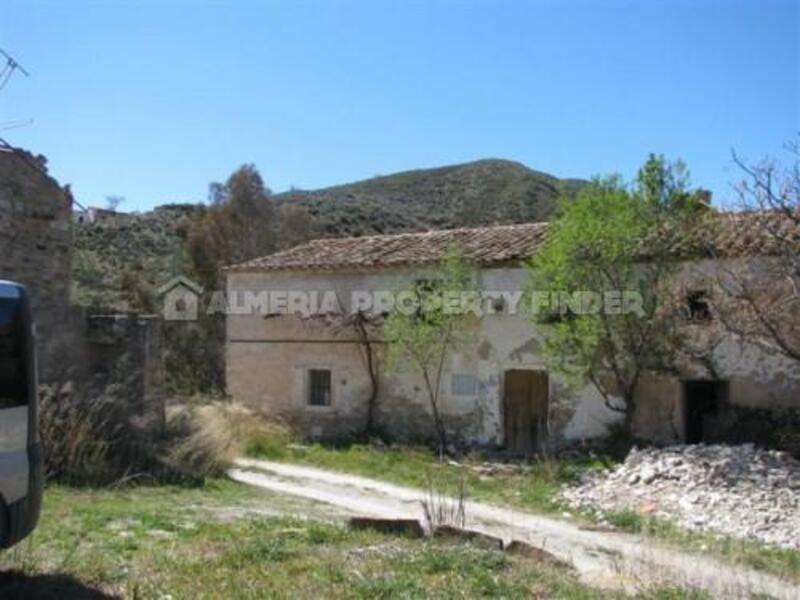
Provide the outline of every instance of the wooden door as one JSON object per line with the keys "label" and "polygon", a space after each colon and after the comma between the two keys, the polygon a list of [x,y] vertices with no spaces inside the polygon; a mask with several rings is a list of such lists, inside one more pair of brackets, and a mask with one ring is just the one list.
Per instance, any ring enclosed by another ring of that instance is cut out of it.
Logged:
{"label": "wooden door", "polygon": [[504,418],[506,450],[511,454],[529,455],[540,450],[546,440],[548,405],[548,393],[549,387],[548,376],[545,371],[525,370],[510,370],[505,372],[504,385]]}

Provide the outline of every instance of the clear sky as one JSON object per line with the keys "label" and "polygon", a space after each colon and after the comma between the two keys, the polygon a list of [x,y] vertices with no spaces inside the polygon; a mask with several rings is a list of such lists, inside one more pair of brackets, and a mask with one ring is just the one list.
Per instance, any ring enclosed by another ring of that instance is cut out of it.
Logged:
{"label": "clear sky", "polygon": [[0,93],[0,129],[32,117],[33,125],[0,131],[8,141],[48,156],[51,172],[63,183],[71,183],[79,202],[102,206],[107,195],[124,195],[123,210],[139,210],[170,201],[205,201],[209,182],[223,179],[241,163],[254,162],[272,189],[313,188],[409,169],[449,164],[486,157],[509,158],[555,175],[581,177],[618,171],[629,178],[650,151],[687,161],[695,183],[712,189],[718,200],[730,195],[730,182],[739,177],[729,158],[732,148],[750,158],[779,154],[782,144],[800,132],[800,0],[585,1],[414,0],[289,0],[266,2],[0,1],[0,45],[32,73],[28,79],[17,74]]}

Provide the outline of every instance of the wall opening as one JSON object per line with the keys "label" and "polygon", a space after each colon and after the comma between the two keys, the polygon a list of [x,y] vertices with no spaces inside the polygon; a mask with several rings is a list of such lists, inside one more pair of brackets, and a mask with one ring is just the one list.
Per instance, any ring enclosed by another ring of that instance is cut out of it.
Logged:
{"label": "wall opening", "polygon": [[688,317],[691,322],[698,323],[707,323],[711,321],[713,317],[711,308],[710,295],[707,290],[693,290],[688,293],[686,298]]}
{"label": "wall opening", "polygon": [[708,441],[712,441],[714,436],[713,421],[719,413],[722,404],[726,401],[728,387],[727,382],[715,380],[691,380],[684,382],[684,421],[685,442],[689,444],[695,444]]}
{"label": "wall opening", "polygon": [[505,448],[510,454],[521,455],[529,455],[543,449],[547,436],[547,422],[549,398],[549,379],[546,371],[530,370],[507,370],[504,376],[504,434]]}

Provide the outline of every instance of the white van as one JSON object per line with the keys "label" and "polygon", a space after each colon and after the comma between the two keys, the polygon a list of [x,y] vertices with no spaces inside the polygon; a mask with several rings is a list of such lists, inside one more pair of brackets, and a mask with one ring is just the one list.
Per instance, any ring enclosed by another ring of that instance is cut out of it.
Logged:
{"label": "white van", "polygon": [[31,316],[28,296],[24,287],[17,283],[0,280],[0,548],[8,548],[23,539],[34,529],[39,517],[43,491],[43,458],[37,423],[37,383],[35,350],[34,346],[35,330]]}

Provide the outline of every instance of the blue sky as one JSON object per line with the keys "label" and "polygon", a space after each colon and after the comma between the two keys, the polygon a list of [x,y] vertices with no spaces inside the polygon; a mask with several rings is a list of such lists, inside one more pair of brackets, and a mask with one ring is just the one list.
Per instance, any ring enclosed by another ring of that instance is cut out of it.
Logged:
{"label": "blue sky", "polygon": [[[712,189],[718,201],[730,195],[730,183],[739,177],[729,158],[733,148],[751,159],[780,154],[781,146],[800,130],[800,0],[698,0],[667,2],[444,0],[353,0],[257,2],[57,2],[0,0],[0,45],[32,73],[29,79],[16,75],[0,93],[0,137],[49,157],[51,172],[63,183],[71,183],[79,202],[101,206],[107,194],[125,196],[124,210],[139,210],[170,201],[205,201],[209,182],[223,179],[241,163],[256,163],[272,190],[319,187],[398,171],[492,157],[512,159],[559,176],[585,177],[617,171],[630,178],[650,151],[687,161],[695,183]],[[27,127],[2,130],[9,122],[33,118]]]}

